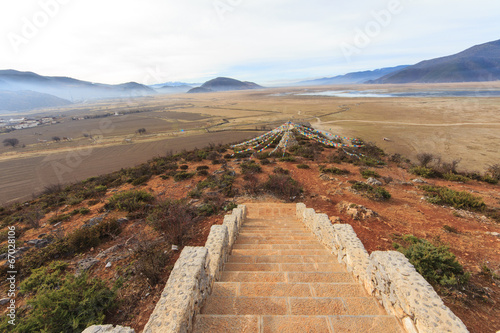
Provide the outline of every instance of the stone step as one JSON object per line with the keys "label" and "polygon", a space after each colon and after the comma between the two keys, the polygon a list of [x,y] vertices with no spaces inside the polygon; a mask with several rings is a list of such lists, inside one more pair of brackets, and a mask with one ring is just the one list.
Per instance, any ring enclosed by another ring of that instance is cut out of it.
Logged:
{"label": "stone step", "polygon": [[327,263],[225,263],[224,271],[230,272],[233,271],[271,271],[294,272],[345,272],[345,268],[341,264]]}
{"label": "stone step", "polygon": [[259,234],[268,236],[270,235],[283,236],[304,235],[311,235],[310,231],[306,230],[295,229],[293,230],[285,230],[275,229],[277,230],[268,229],[262,230],[264,229],[256,230],[252,229],[242,228],[240,232],[240,234],[253,236],[251,235],[259,235]]}
{"label": "stone step", "polygon": [[270,224],[266,225],[248,224],[245,223],[240,227],[244,230],[262,230],[275,231],[298,230],[300,231],[307,230],[304,224]]}
{"label": "stone step", "polygon": [[230,332],[253,333],[257,332],[272,333],[278,332],[285,333],[311,332],[318,333],[345,332],[395,333],[404,333],[397,320],[392,316],[382,315],[378,316],[270,316],[245,315],[197,315],[194,325],[194,333],[211,333]]}
{"label": "stone step", "polygon": [[324,316],[340,315],[369,316],[383,315],[385,313],[383,309],[374,298],[368,297],[347,297],[343,298],[327,297],[247,297],[239,296],[235,297],[215,296],[210,296],[200,312],[204,314],[233,315],[301,315]]}
{"label": "stone step", "polygon": [[311,233],[307,232],[293,232],[295,233],[287,232],[247,232],[243,230],[239,233],[239,237],[261,237],[265,238],[274,237],[306,237],[310,238],[311,237]]}
{"label": "stone step", "polygon": [[248,282],[215,282],[211,296],[216,296],[235,297],[239,296],[252,297],[369,297],[360,284],[356,283],[272,283]]}
{"label": "stone step", "polygon": [[308,234],[295,236],[293,235],[279,236],[269,235],[250,235],[240,234],[237,239],[237,240],[241,242],[245,241],[260,240],[268,241],[283,240],[293,241],[300,240],[306,240],[319,242],[311,235],[306,235]]}
{"label": "stone step", "polygon": [[353,283],[354,281],[351,273],[344,272],[293,272],[265,271],[223,271],[219,282],[281,282],[292,283]]}
{"label": "stone step", "polygon": [[337,259],[331,255],[265,255],[261,256],[257,255],[230,255],[227,263],[338,263]]}
{"label": "stone step", "polygon": [[239,244],[318,244],[320,243],[316,240],[311,239],[305,240],[286,240],[280,239],[278,240],[274,239],[270,240],[268,239],[264,239],[250,238],[246,237],[242,239],[240,238],[236,240]]}
{"label": "stone step", "polygon": [[276,249],[284,250],[288,249],[289,250],[294,249],[315,250],[325,250],[325,247],[319,244],[263,244],[241,243],[237,242],[233,245],[233,249]]}
{"label": "stone step", "polygon": [[260,256],[265,255],[331,255],[327,250],[322,250],[316,249],[318,250],[294,249],[232,249],[232,255],[256,255]]}

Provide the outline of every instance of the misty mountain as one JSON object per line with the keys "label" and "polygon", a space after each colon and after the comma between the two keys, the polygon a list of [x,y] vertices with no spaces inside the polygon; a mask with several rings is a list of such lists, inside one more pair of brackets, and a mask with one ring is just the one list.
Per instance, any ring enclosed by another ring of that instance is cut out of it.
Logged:
{"label": "misty mountain", "polygon": [[373,81],[369,83],[427,83],[450,82],[475,82],[500,80],[500,40],[474,46],[459,53],[449,56],[423,61],[417,64],[403,69],[397,72],[389,74]]}
{"label": "misty mountain", "polygon": [[186,86],[190,86],[192,87],[201,85],[201,83],[190,83],[174,81],[168,81],[170,82],[166,82],[157,84],[150,85],[148,86],[156,90],[159,89],[161,89],[163,87],[171,87]]}
{"label": "misty mountain", "polygon": [[400,65],[400,66],[384,68],[368,71],[352,72],[344,75],[340,75],[333,77],[328,77],[317,79],[298,82],[298,83],[294,85],[321,85],[344,84],[361,84],[371,80],[375,80],[389,74],[403,69],[409,66],[407,65]]}
{"label": "misty mountain", "polygon": [[194,87],[187,85],[182,85],[172,86],[166,85],[164,86],[163,86],[155,88],[155,90],[159,93],[164,94],[168,94],[185,93],[192,89]]}
{"label": "misty mountain", "polygon": [[235,79],[223,77],[218,77],[218,78],[210,80],[206,82],[198,88],[194,88],[188,91],[188,93],[212,92],[219,91],[244,90],[251,89],[258,89],[263,87],[253,82],[241,81]]}
{"label": "misty mountain", "polygon": [[52,95],[30,91],[0,91],[0,113],[3,111],[24,111],[31,110],[36,108],[49,107],[54,107],[67,105],[72,104],[71,102]]}
{"label": "misty mountain", "polygon": [[113,85],[94,83],[79,80],[67,77],[56,77],[42,76],[32,72],[22,72],[14,70],[0,70],[0,90],[15,92],[30,91],[53,95],[62,99],[73,101],[80,101],[92,99],[134,97],[151,95],[156,93],[156,91],[142,84],[131,82],[117,85]]}

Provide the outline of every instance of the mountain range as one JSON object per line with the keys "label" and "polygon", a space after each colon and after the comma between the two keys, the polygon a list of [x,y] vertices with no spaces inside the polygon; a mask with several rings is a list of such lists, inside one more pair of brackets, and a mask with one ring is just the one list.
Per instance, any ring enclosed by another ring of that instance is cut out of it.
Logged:
{"label": "mountain range", "polygon": [[391,83],[395,84],[408,83],[429,83],[452,82],[472,82],[493,81],[500,80],[500,40],[490,42],[474,46],[459,53],[452,55],[424,61],[378,78],[368,83]]}
{"label": "mountain range", "polygon": [[[115,98],[126,98],[153,95],[159,93],[163,94],[174,93],[193,93],[264,88],[255,83],[224,77],[220,77],[207,81],[201,85],[178,82],[169,82],[148,86],[134,82],[115,85],[94,83],[67,77],[42,76],[32,72],[22,72],[14,70],[0,70],[0,111],[24,111],[36,108],[60,106],[92,99]],[[384,84],[458,82],[472,82],[500,80],[500,40],[474,46],[457,54],[423,61],[414,65],[404,65],[367,71],[355,72],[336,76],[298,82],[294,85],[318,85],[371,83]]]}
{"label": "mountain range", "polygon": [[188,91],[188,93],[201,93],[223,91],[239,90],[256,89],[263,88],[263,87],[253,82],[244,81],[240,81],[235,79],[224,77],[220,77],[213,79],[206,82],[199,87],[194,88]]}
{"label": "mountain range", "polygon": [[409,66],[407,65],[402,65],[400,66],[384,68],[373,70],[356,72],[348,73],[344,75],[340,75],[333,77],[328,77],[317,79],[302,81],[297,83],[296,85],[306,86],[307,85],[321,85],[344,84],[361,84],[371,80],[375,80],[386,75],[396,72]]}
{"label": "mountain range", "polygon": [[22,72],[14,70],[0,70],[0,110],[13,111],[22,111],[42,107],[58,106],[91,99],[116,98],[125,98],[151,95],[156,93],[156,91],[147,86],[135,82],[113,85],[94,83],[75,79],[68,77],[60,77],[42,76],[32,72]]}

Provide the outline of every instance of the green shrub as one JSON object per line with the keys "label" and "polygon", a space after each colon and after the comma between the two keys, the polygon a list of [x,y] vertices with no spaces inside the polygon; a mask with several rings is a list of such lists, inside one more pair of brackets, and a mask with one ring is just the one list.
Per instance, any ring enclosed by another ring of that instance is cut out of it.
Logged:
{"label": "green shrub", "polygon": [[234,209],[235,208],[237,208],[237,204],[231,201],[232,202],[230,202],[224,206],[224,211],[230,211]]}
{"label": "green shrub", "polygon": [[372,200],[379,201],[385,201],[390,199],[391,195],[385,188],[377,186],[377,187],[372,186],[363,182],[356,182],[350,187],[353,189],[359,192],[364,193],[365,196]]}
{"label": "green shrub", "polygon": [[210,173],[206,170],[200,170],[195,173],[199,176],[208,176],[209,174]]}
{"label": "green shrub", "polygon": [[495,185],[499,183],[499,180],[489,175],[484,175],[486,176],[483,176],[481,180],[488,183],[493,184]]}
{"label": "green shrub", "polygon": [[308,143],[305,145],[298,145],[291,148],[290,151],[296,155],[296,156],[300,156],[307,159],[314,160],[320,153],[324,149],[320,144],[313,142],[315,143]]}
{"label": "green shrub", "polygon": [[80,197],[78,197],[71,195],[72,196],[68,196],[68,198],[66,200],[66,204],[70,205],[71,206],[81,204],[79,203],[83,202],[84,198]]}
{"label": "green shrub", "polygon": [[457,191],[443,187],[426,185],[419,187],[423,190],[428,193],[427,201],[434,204],[443,205],[448,205],[453,207],[457,209],[464,209],[469,210],[480,211],[484,210],[486,206],[481,197],[475,196],[468,192],[464,191]]}
{"label": "green shrub", "polygon": [[107,209],[117,209],[125,211],[132,212],[136,211],[145,207],[145,205],[153,201],[154,200],[154,196],[145,191],[137,191],[133,190],[115,194],[111,197],[106,205]]}
{"label": "green shrub", "polygon": [[413,166],[409,171],[410,173],[426,178],[432,178],[436,176],[435,172],[433,169],[423,166]]}
{"label": "green shrub", "polygon": [[300,196],[303,190],[300,184],[288,175],[277,174],[275,175],[269,175],[269,179],[262,185],[263,189],[273,194],[278,197],[283,199],[289,202],[293,202],[297,198]]}
{"label": "green shrub", "polygon": [[[102,280],[94,278],[89,278],[86,274],[76,277],[71,274],[63,274],[62,269],[56,268],[65,266],[56,262],[51,265],[34,271],[31,277],[23,282],[24,291],[34,293],[33,297],[27,301],[29,309],[17,316],[15,327],[3,321],[0,325],[0,330],[5,331],[20,332],[80,332],[90,325],[102,324],[105,318],[105,313],[113,307],[116,296],[117,285],[110,290]],[[4,330],[7,324],[10,329]]]}
{"label": "green shrub", "polygon": [[251,161],[247,161],[240,164],[240,168],[241,168],[243,174],[256,173],[261,173],[262,171],[262,167],[257,164],[256,164],[254,160],[249,160]]}
{"label": "green shrub", "polygon": [[299,164],[298,163],[297,168],[302,169],[308,169],[310,168],[309,165],[305,164]]}
{"label": "green shrub", "polygon": [[292,156],[284,156],[278,159],[280,160],[278,161],[283,162],[294,162],[297,160]]}
{"label": "green shrub", "polygon": [[90,209],[85,207],[84,207],[80,209],[79,212],[81,215],[85,215],[89,213],[90,213]]}
{"label": "green shrub", "polygon": [[99,185],[94,188],[96,192],[106,192],[108,188],[106,187],[108,186],[103,185]]}
{"label": "green shrub", "polygon": [[261,165],[267,165],[271,164],[271,161],[270,160],[266,158],[267,159],[262,159],[260,162]]}
{"label": "green shrub", "polygon": [[182,170],[186,170],[190,167],[187,165],[181,165],[179,168]]}
{"label": "green shrub", "polygon": [[431,284],[437,284],[443,286],[455,286],[459,284],[463,285],[468,283],[470,278],[470,274],[466,272],[457,260],[454,254],[449,251],[448,247],[442,246],[437,247],[425,240],[417,238],[412,235],[407,235],[402,238],[409,246],[406,248],[399,244],[396,245],[397,250],[403,253],[414,266],[419,273]]}
{"label": "green shrub", "polygon": [[450,172],[448,172],[442,175],[442,177],[446,180],[451,181],[462,182],[466,182],[470,180],[468,177]]}
{"label": "green shrub", "polygon": [[265,152],[259,152],[261,153],[257,153],[254,155],[256,159],[262,160],[267,159],[268,156],[269,158],[269,153]]}
{"label": "green shrub", "polygon": [[209,168],[208,166],[202,165],[200,166],[199,166],[195,169],[198,171],[204,170],[208,170]]}
{"label": "green shrub", "polygon": [[48,221],[49,224],[56,224],[60,222],[64,222],[70,220],[71,218],[71,214],[61,214],[59,215],[58,215],[51,217]]}
{"label": "green shrub", "polygon": [[[369,167],[373,167],[377,166],[386,165],[386,163],[382,161],[375,158],[368,157],[364,156],[357,160],[354,164],[359,164],[364,165]],[[359,163],[356,163],[357,162]]]}
{"label": "green shrub", "polygon": [[145,176],[141,176],[135,179],[130,183],[134,186],[136,186],[141,185],[148,182],[151,177],[151,175],[143,175]]}
{"label": "green shrub", "polygon": [[278,174],[288,175],[290,172],[289,170],[281,168],[282,167],[276,167],[273,169],[273,173]]}
{"label": "green shrub", "polygon": [[189,179],[194,177],[196,174],[195,172],[189,173],[190,172],[181,171],[179,172],[178,172],[174,175],[173,180],[177,182]]}
{"label": "green shrub", "polygon": [[193,198],[201,198],[203,194],[203,193],[200,189],[196,188],[188,192],[188,197]]}
{"label": "green shrub", "polygon": [[391,195],[385,188],[381,187],[375,187],[373,191],[369,191],[368,193],[368,197],[374,200],[378,201],[382,201],[389,200],[391,197]]}
{"label": "green shrub", "polygon": [[444,225],[443,228],[446,232],[458,234],[459,232],[456,228],[446,225]]}
{"label": "green shrub", "polygon": [[381,176],[376,172],[372,170],[370,170],[364,169],[366,170],[361,170],[360,172],[363,177],[364,178],[366,179],[372,177],[376,178],[380,178]]}
{"label": "green shrub", "polygon": [[370,185],[363,182],[356,182],[350,187],[353,189],[359,192],[361,192],[373,190],[373,187]]}
{"label": "green shrub", "polygon": [[348,174],[351,172],[349,171],[344,169],[340,169],[335,167],[328,168],[321,166],[320,169],[320,171],[324,173],[328,173],[338,175],[343,175]]}

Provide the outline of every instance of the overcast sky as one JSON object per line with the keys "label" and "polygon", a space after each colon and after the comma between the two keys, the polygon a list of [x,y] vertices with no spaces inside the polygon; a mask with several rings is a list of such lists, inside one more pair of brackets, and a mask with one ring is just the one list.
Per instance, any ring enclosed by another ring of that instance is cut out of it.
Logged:
{"label": "overcast sky", "polygon": [[42,75],[65,76],[101,83],[120,83],[132,81],[148,84],[155,84],[169,81],[202,82],[218,76],[225,76],[267,84],[297,79],[333,76],[348,72],[415,63],[426,59],[453,54],[477,44],[500,39],[500,1],[486,0],[353,0],[103,0],[0,0],[0,69],[12,69],[35,72]]}

